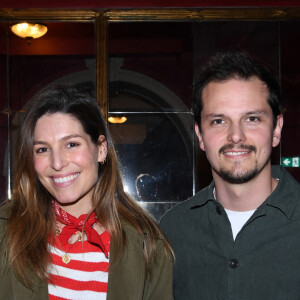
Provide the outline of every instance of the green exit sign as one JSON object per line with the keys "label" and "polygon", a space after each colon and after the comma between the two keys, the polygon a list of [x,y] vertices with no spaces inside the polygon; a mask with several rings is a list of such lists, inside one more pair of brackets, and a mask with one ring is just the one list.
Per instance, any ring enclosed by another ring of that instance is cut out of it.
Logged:
{"label": "green exit sign", "polygon": [[300,167],[300,157],[282,157],[282,166],[287,167]]}

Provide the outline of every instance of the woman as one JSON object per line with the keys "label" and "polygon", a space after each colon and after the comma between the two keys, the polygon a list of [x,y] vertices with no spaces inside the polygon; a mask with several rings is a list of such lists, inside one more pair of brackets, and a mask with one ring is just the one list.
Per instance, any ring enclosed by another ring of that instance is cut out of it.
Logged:
{"label": "woman", "polygon": [[157,225],[124,191],[114,147],[99,108],[93,98],[72,88],[55,87],[42,93],[37,97],[26,115],[21,130],[16,155],[13,196],[0,210],[0,299],[105,299],[109,300],[172,299],[172,249]]}

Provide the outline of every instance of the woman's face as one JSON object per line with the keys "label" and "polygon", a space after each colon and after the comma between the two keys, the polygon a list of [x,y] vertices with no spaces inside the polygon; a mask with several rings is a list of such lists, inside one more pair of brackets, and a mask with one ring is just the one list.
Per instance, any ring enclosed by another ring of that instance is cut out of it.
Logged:
{"label": "woman's face", "polygon": [[42,116],[37,122],[34,133],[34,168],[41,183],[48,191],[66,211],[77,217],[82,214],[88,213],[92,206],[91,196],[98,179],[98,162],[104,161],[107,151],[107,144],[104,135],[99,136],[99,145],[95,145],[91,140],[90,136],[85,132],[80,122],[69,114],[57,113]]}

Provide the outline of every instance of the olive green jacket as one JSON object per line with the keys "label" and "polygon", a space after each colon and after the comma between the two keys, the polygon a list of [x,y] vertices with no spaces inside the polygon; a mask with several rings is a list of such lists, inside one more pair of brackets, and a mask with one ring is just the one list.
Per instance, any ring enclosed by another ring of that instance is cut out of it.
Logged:
{"label": "olive green jacket", "polygon": [[[161,240],[156,241],[158,249],[156,258],[153,263],[151,277],[145,270],[145,265],[143,253],[144,235],[139,233],[129,225],[124,225],[123,228],[126,234],[127,240],[127,249],[122,259],[115,265],[113,265],[109,273],[108,282],[107,300],[173,300],[172,287],[172,261],[164,254],[163,244]],[[11,300],[44,300],[48,299],[48,290],[47,283],[41,281],[37,278],[33,278],[35,286],[34,292],[24,286],[15,276],[10,267],[8,267],[7,262],[4,256],[5,240],[5,229],[9,212],[7,205],[0,206],[0,299]],[[113,253],[114,244],[111,244],[111,252]]]}

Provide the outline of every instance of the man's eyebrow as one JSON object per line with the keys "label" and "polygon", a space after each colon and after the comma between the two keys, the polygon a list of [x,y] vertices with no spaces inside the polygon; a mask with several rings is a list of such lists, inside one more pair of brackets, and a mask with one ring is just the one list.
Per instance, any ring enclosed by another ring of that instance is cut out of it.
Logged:
{"label": "man's eyebrow", "polygon": [[218,114],[210,113],[212,114],[207,114],[205,117],[205,119],[216,118],[221,118],[226,116],[223,114]]}
{"label": "man's eyebrow", "polygon": [[250,111],[245,113],[244,115],[255,115],[256,114],[263,115],[267,114],[267,112],[263,110],[257,110],[253,111]]}
{"label": "man's eyebrow", "polygon": [[[255,111],[251,111],[243,113],[242,116],[255,115],[264,115],[268,113],[264,110],[253,110]],[[205,119],[218,118],[223,118],[227,116],[224,114],[219,114],[211,113],[209,114],[208,114],[204,117]]]}
{"label": "man's eyebrow", "polygon": [[[63,137],[58,140],[60,141],[64,141],[74,138],[82,138],[82,135],[76,134],[71,134],[73,135],[68,135]],[[37,140],[33,142],[33,145],[42,144],[42,145],[49,144],[46,141]]]}

